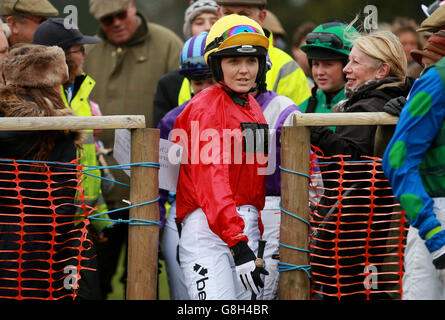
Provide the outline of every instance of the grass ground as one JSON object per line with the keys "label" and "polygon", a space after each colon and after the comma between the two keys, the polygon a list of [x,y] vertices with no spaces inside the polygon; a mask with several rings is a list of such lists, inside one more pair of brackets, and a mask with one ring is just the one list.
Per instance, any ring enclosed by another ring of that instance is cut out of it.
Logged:
{"label": "grass ground", "polygon": [[[124,270],[124,256],[125,252],[123,249],[120,256],[117,270],[115,274],[112,279],[112,285],[113,291],[108,295],[107,300],[125,300],[124,285],[120,280]],[[161,259],[161,268],[162,272],[159,276],[159,300],[170,300],[169,291],[164,262]]]}

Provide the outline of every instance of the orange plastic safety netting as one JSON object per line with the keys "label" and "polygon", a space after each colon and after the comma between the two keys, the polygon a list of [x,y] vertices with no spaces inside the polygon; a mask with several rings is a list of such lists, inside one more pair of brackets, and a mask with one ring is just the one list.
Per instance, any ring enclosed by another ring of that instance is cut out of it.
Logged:
{"label": "orange plastic safety netting", "polygon": [[93,210],[85,205],[81,185],[82,171],[76,160],[69,164],[45,163],[34,163],[11,160],[0,160],[0,299],[35,299],[46,300],[75,299],[78,292],[78,284],[85,270],[91,270],[89,264],[94,255],[91,241],[87,237],[88,214]]}
{"label": "orange plastic safety netting", "polygon": [[313,153],[312,169],[319,167],[322,175],[312,176],[312,187],[317,195],[311,200],[314,208],[311,212],[310,219],[311,228],[310,257],[312,284],[311,289],[313,299],[400,299],[402,294],[403,258],[408,224],[403,211],[394,196],[388,181],[383,173],[380,158],[364,157],[358,161],[350,161],[349,156],[324,157]]}

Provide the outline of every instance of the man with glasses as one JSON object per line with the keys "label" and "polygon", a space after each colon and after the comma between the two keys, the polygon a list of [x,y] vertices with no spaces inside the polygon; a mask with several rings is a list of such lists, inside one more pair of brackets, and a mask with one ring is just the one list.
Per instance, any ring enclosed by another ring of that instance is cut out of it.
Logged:
{"label": "man with glasses", "polygon": [[[153,101],[159,79],[165,74],[178,68],[182,46],[182,41],[174,32],[158,24],[147,22],[146,18],[138,11],[133,0],[90,0],[90,11],[100,24],[98,36],[103,41],[93,46],[87,47],[87,53],[85,59],[85,72],[96,80],[96,86],[90,98],[100,105],[104,115],[145,115],[146,127],[153,127]],[[109,256],[104,267],[100,270],[105,279],[105,284],[110,285],[123,244],[127,237],[128,226],[118,224],[102,250]],[[104,196],[110,210],[118,209],[123,207],[122,199],[129,199],[129,188],[121,185],[115,184],[112,192]],[[113,148],[114,142],[114,131],[106,130],[99,134],[106,148]],[[128,183],[129,179],[123,172],[115,171],[116,180]],[[125,219],[128,215],[128,210],[113,213],[110,218],[120,218]],[[110,154],[104,158],[109,165],[115,165],[116,161]],[[111,290],[111,286],[104,293]]]}
{"label": "man with glasses", "polygon": [[18,43],[31,43],[35,31],[41,23],[49,17],[58,16],[59,14],[58,10],[47,0],[0,0],[0,15],[8,25],[11,31],[9,38],[9,45],[12,46]]}

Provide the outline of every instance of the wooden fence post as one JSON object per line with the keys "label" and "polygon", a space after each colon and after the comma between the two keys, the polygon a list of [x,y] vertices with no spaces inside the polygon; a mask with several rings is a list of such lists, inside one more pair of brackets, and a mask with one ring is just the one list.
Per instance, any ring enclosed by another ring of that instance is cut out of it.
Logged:
{"label": "wooden fence post", "polygon": [[[135,226],[129,225],[128,251],[127,300],[157,300],[157,293],[159,228],[157,225],[149,226]],[[135,166],[131,168],[130,195],[130,200],[132,205],[138,204],[154,200],[158,197],[158,173],[159,169],[149,167]],[[155,129],[133,129],[131,135],[131,163],[159,163],[159,141],[160,137],[159,130]],[[130,219],[139,219],[156,222],[160,220],[158,202],[147,205],[135,207],[130,209]]]}
{"label": "wooden fence post", "polygon": [[[309,243],[309,225],[282,211],[281,216],[280,239],[280,262],[295,266],[302,266],[309,265],[309,254],[306,252],[298,251],[292,248],[304,249],[307,250]],[[284,127],[282,136],[281,157],[281,168],[306,175],[309,175],[310,153],[310,130],[306,127]],[[308,177],[282,170],[281,173],[281,204],[283,209],[307,221],[309,220],[309,209],[308,205],[309,197],[309,182]],[[306,272],[299,270],[292,270],[290,271],[280,272],[279,285],[279,300],[310,300],[310,281]]]}

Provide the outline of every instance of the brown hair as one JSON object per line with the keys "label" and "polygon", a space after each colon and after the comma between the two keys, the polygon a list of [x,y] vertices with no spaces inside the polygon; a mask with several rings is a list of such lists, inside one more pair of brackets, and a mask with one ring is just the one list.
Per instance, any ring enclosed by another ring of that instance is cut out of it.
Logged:
{"label": "brown hair", "polygon": [[68,79],[67,83],[74,83],[75,80],[77,76],[76,77],[75,70],[76,70],[78,66],[77,65],[71,57],[69,52],[65,50],[66,59],[66,63],[68,67]]}

